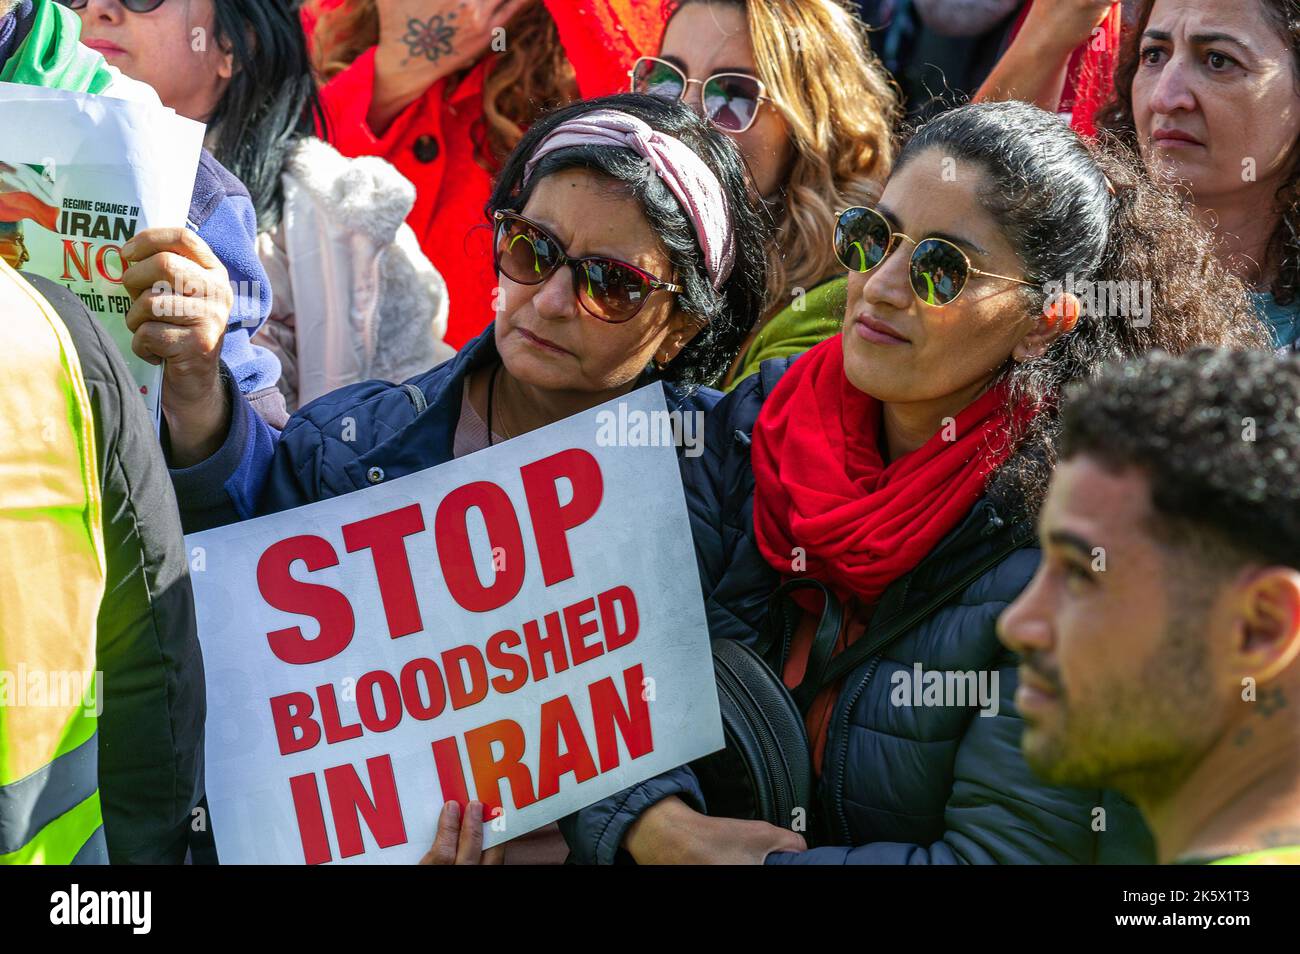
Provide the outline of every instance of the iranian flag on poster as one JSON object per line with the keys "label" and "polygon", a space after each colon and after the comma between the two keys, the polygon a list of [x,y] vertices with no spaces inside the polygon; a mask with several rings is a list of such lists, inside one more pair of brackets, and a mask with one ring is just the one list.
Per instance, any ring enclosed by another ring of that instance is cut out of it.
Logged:
{"label": "iranian flag on poster", "polygon": [[125,358],[143,398],[157,421],[162,369],[139,358],[130,349],[131,336],[124,319],[133,302],[124,287],[122,247],[142,228],[185,225],[205,127],[161,106],[130,102],[116,98],[0,83],[0,241],[0,258],[19,271],[35,274],[69,288],[104,325]]}

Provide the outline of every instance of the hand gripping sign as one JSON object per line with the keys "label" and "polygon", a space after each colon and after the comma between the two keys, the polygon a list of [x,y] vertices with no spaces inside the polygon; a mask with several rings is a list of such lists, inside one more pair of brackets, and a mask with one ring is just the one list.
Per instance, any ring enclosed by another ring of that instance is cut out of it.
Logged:
{"label": "hand gripping sign", "polygon": [[44,277],[69,289],[105,327],[121,351],[150,413],[158,421],[162,369],[133,354],[132,333],[123,321],[133,302],[122,281],[127,266],[121,248],[140,231],[157,226],[182,226],[187,220],[205,127],[157,104],[0,82],[0,257],[17,270]]}
{"label": "hand gripping sign", "polygon": [[666,419],[661,385],[650,386],[609,404],[458,460],[351,494],[187,538],[207,680],[207,792],[218,852],[225,863],[415,862],[427,850],[444,799],[485,803],[485,847],[516,837],[661,772],[717,750],[723,743],[708,635],[676,454],[669,441],[605,438],[601,426],[613,412],[646,422]]}

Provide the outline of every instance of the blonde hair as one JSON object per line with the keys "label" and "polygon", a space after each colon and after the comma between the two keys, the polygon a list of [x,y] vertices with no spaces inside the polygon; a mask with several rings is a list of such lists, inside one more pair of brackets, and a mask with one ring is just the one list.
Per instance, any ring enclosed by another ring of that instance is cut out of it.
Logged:
{"label": "blonde hair", "polygon": [[776,220],[776,243],[768,258],[768,318],[790,303],[791,296],[811,289],[842,268],[833,255],[832,238],[836,213],[850,206],[867,204],[877,200],[894,159],[894,127],[901,114],[898,89],[868,46],[865,25],[836,0],[681,0],[673,12],[692,2],[726,4],[744,7],[758,76],[789,127],[795,157],[784,184],[784,198]]}
{"label": "blonde hair", "polygon": [[[506,50],[496,54],[483,85],[483,102],[486,137],[478,143],[481,163],[491,168],[498,167],[542,112],[580,99],[575,73],[560,41],[556,24],[540,0],[517,13],[505,29],[509,39]],[[344,70],[364,52],[379,42],[379,18],[375,0],[354,0],[320,14],[313,40],[313,59],[318,73],[327,81]],[[468,69],[456,73],[447,87],[451,89],[466,75]]]}

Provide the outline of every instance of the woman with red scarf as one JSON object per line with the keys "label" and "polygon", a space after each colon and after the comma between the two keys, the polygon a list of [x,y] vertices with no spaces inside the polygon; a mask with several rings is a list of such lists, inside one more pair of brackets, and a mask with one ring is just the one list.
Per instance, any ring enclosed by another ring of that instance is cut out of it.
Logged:
{"label": "woman with red scarf", "polygon": [[[939,115],[910,139],[876,207],[847,209],[838,219],[835,252],[848,273],[848,308],[842,333],[794,359],[768,361],[709,413],[704,454],[683,470],[711,636],[757,643],[769,598],[782,579],[811,576],[847,610],[830,661],[855,643],[893,630],[898,635],[808,698],[805,722],[817,784],[807,825],[712,817],[701,777],[687,765],[593,805],[561,824],[578,861],[813,863],[1070,863],[1149,860],[1150,842],[1133,808],[1109,793],[1051,787],[1034,778],[1018,751],[1017,660],[1000,646],[995,631],[998,614],[1027,585],[1039,561],[1033,520],[1049,479],[1062,389],[1110,360],[1160,347],[1175,352],[1203,344],[1257,347],[1268,341],[1239,282],[1217,265],[1209,237],[1182,214],[1177,197],[1148,183],[1134,162],[1099,153],[1055,117],[1025,103],[971,105]],[[824,655],[810,653],[821,596],[804,604],[779,673],[791,689],[810,671],[831,672]],[[1095,302],[1103,281],[1150,289],[1149,309],[1139,314]],[[1073,587],[1099,585],[1086,564],[1065,570]],[[1094,825],[1097,807],[1108,812],[1104,831]]]}
{"label": "woman with red scarf", "polygon": [[445,341],[457,349],[475,337],[493,319],[497,281],[491,265],[492,231],[483,215],[493,176],[525,131],[546,108],[626,90],[630,68],[642,53],[654,50],[667,20],[663,0],[311,0],[303,10],[317,68],[328,81],[320,93],[328,118],[328,140],[345,156],[379,155],[415,184],[418,198],[407,220],[425,253],[447,283],[450,310]]}

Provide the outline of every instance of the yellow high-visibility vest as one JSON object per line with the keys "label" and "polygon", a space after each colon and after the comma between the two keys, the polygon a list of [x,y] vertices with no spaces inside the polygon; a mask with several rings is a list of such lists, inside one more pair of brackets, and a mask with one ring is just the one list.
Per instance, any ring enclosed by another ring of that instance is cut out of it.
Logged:
{"label": "yellow high-visibility vest", "polygon": [[97,780],[97,738],[96,619],[105,584],[105,563],[93,417],[80,364],[64,323],[42,296],[0,259],[0,864],[107,862]]}

